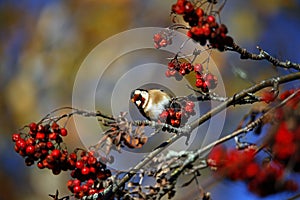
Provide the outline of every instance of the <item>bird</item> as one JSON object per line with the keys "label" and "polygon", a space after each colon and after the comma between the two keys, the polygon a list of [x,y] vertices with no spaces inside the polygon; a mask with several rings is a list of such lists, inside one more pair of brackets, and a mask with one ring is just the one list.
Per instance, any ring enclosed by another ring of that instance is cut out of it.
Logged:
{"label": "bird", "polygon": [[146,118],[151,121],[158,121],[160,115],[164,110],[170,106],[172,99],[171,95],[160,89],[148,89],[150,90],[142,89],[136,89],[131,92],[131,102],[133,102],[139,110],[142,115]]}

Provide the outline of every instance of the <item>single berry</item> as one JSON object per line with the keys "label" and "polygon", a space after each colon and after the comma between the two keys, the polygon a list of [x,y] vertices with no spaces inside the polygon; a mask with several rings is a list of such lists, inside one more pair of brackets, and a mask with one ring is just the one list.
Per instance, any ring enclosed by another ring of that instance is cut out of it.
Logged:
{"label": "single berry", "polygon": [[204,14],[204,13],[203,9],[199,8],[197,8],[196,11],[195,11],[198,17],[202,17]]}
{"label": "single berry", "polygon": [[45,138],[45,134],[43,132],[39,132],[36,134],[36,138],[34,139],[40,140],[44,140]]}
{"label": "single berry", "polygon": [[51,153],[52,157],[55,159],[59,159],[62,155],[60,150],[58,149],[54,149]]}
{"label": "single berry", "polygon": [[40,161],[37,163],[37,167],[40,169],[44,169],[46,167],[42,164],[44,163]]}
{"label": "single berry", "polygon": [[56,134],[58,133],[52,132],[51,132],[48,137],[50,140],[56,140],[58,135]]}
{"label": "single berry", "polygon": [[81,169],[85,166],[84,165],[83,161],[79,160],[80,161],[77,161],[75,166],[77,167],[75,168]]}
{"label": "single berry", "polygon": [[84,175],[88,175],[90,173],[90,169],[87,167],[83,167],[81,170],[81,174]]}
{"label": "single berry", "polygon": [[35,152],[35,146],[31,145],[30,145],[26,147],[26,154],[29,155],[33,155]]}
{"label": "single berry", "polygon": [[191,2],[186,2],[185,7],[184,5],[185,13],[189,13],[193,11],[194,9],[194,7]]}
{"label": "single berry", "polygon": [[29,124],[29,128],[31,132],[32,131],[35,132],[36,131],[38,126],[37,125],[37,124],[33,122]]}
{"label": "single berry", "polygon": [[207,18],[207,22],[210,23],[214,23],[215,21],[215,17],[211,15],[210,14]]}
{"label": "single berry", "polygon": [[201,64],[195,64],[194,67],[194,71],[200,73],[203,71],[203,65]]}
{"label": "single berry", "polygon": [[76,193],[80,193],[81,191],[81,186],[79,185],[77,185],[73,187],[73,192]]}
{"label": "single berry", "polygon": [[59,129],[59,125],[55,122],[53,122],[51,126],[51,127],[53,131],[57,131]]}

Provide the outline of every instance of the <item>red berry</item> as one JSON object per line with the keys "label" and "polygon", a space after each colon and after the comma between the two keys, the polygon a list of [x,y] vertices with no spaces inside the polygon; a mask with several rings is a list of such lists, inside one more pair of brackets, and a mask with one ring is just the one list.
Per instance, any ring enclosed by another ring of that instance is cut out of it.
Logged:
{"label": "red berry", "polygon": [[177,14],[183,14],[185,10],[185,8],[182,4],[182,6],[177,4],[174,4],[172,7],[172,11]]}
{"label": "red berry", "polygon": [[26,144],[29,145],[35,145],[35,139],[31,138],[29,138],[26,140]]}
{"label": "red berry", "polygon": [[185,109],[186,112],[189,113],[194,113],[194,109],[192,107],[188,106],[186,106]]}
{"label": "red berry", "polygon": [[49,141],[46,143],[47,149],[52,150],[54,149],[54,144],[51,142]]}
{"label": "red berry", "polygon": [[48,137],[49,137],[50,140],[56,140],[58,135],[56,134],[58,133],[52,132],[51,132]]}
{"label": "red berry", "polygon": [[90,173],[96,173],[96,168],[94,167],[90,167],[89,170]]}
{"label": "red berry", "polygon": [[170,77],[171,75],[170,70],[166,70],[165,75],[166,77]]}
{"label": "red berry", "polygon": [[88,185],[84,185],[81,187],[83,192],[86,193],[89,191],[89,186]]}
{"label": "red berry", "polygon": [[42,162],[43,166],[48,168],[49,165],[46,159],[42,160]]}
{"label": "red berry", "polygon": [[209,74],[205,74],[203,78],[204,78],[205,82],[206,83],[208,88],[213,89],[217,86],[217,80],[216,76],[211,73],[207,73]]}
{"label": "red berry", "polygon": [[35,132],[37,129],[37,124],[33,122],[29,124],[30,131]]}
{"label": "red berry", "polygon": [[73,180],[73,185],[76,186],[80,186],[81,185],[81,181],[77,179]]}
{"label": "red berry", "polygon": [[49,155],[46,156],[46,160],[48,164],[55,162],[55,160],[53,156],[49,154]]}
{"label": "red berry", "polygon": [[101,180],[105,180],[107,178],[104,172],[100,171],[97,175],[97,178]]}
{"label": "red berry", "polygon": [[183,76],[186,74],[186,70],[183,68],[182,67],[179,71],[179,73]]}
{"label": "red berry", "polygon": [[67,186],[70,191],[73,187],[73,180],[68,180],[67,182]]}
{"label": "red berry", "polygon": [[29,155],[33,155],[35,152],[35,146],[31,145],[30,145],[26,147],[26,154]]}
{"label": "red berry", "polygon": [[227,26],[223,24],[220,24],[219,28],[218,29],[220,32],[221,33],[227,34],[228,32]]}
{"label": "red berry", "polygon": [[176,119],[171,119],[171,125],[175,127],[179,127],[180,123],[180,121]]}
{"label": "red berry", "polygon": [[215,17],[211,15],[210,14],[207,18],[207,22],[210,23],[214,23],[215,21]]}
{"label": "red berry", "polygon": [[79,160],[80,161],[77,161],[75,166],[77,167],[75,168],[81,169],[85,166],[84,165],[83,161]]}
{"label": "red berry", "polygon": [[178,0],[177,3],[177,5],[183,6],[184,4],[185,6],[186,0]]}
{"label": "red berry", "polygon": [[73,187],[73,192],[76,193],[80,193],[81,191],[81,186],[79,185],[77,185]]}
{"label": "red berry", "polygon": [[169,115],[169,112],[165,110],[159,115],[159,116],[161,120],[166,120]]}
{"label": "red berry", "polygon": [[98,191],[95,189],[90,189],[88,193],[90,195],[94,194]]}
{"label": "red berry", "polygon": [[203,79],[196,79],[196,87],[200,88],[203,87],[204,81]]}
{"label": "red berry", "polygon": [[185,11],[185,13],[189,13],[193,11],[194,9],[194,7],[191,2],[186,2],[185,7],[184,5]]}
{"label": "red berry", "polygon": [[193,36],[193,34],[190,30],[188,31],[187,31],[186,35],[190,38],[194,37]]}
{"label": "red berry", "polygon": [[203,65],[201,64],[195,64],[194,67],[194,71],[200,73],[203,71]]}
{"label": "red berry", "polygon": [[159,33],[155,33],[157,34],[154,34],[153,38],[154,42],[159,43],[162,38],[161,34]]}
{"label": "red berry", "polygon": [[203,9],[199,8],[197,8],[196,11],[196,13],[198,17],[202,17],[204,14],[204,13]]}
{"label": "red berry", "polygon": [[169,70],[169,72],[170,76],[174,76],[176,74],[176,70]]}
{"label": "red berry", "polygon": [[204,34],[204,32],[203,28],[199,27],[192,27],[190,31],[191,31],[192,34],[196,36],[200,36]]}
{"label": "red berry", "polygon": [[168,43],[166,39],[162,39],[159,43],[160,46],[163,47],[167,46]]}
{"label": "red berry", "polygon": [[48,155],[48,150],[46,149],[42,149],[41,153],[44,155]]}
{"label": "red berry", "polygon": [[89,165],[93,165],[96,164],[97,160],[94,156],[90,156],[88,159],[88,161],[87,161]]}
{"label": "red berry", "polygon": [[81,174],[84,175],[88,175],[90,173],[90,169],[87,167],[83,167],[81,170]]}
{"label": "red berry", "polygon": [[70,157],[71,160],[76,161],[77,160],[77,156],[76,153],[70,153],[69,157]]}
{"label": "red berry", "polygon": [[46,167],[44,166],[42,161],[40,161],[37,163],[37,167],[40,169],[44,169]]}
{"label": "red berry", "polygon": [[16,146],[21,150],[25,150],[26,146],[26,143],[24,139],[20,138],[16,143]]}
{"label": "red berry", "polygon": [[60,150],[58,149],[54,149],[51,153],[52,157],[55,159],[59,159],[62,155]]}
{"label": "red berry", "polygon": [[172,118],[175,117],[175,113],[174,109],[169,109],[168,112],[169,112],[169,116]]}
{"label": "red berry", "polygon": [[55,122],[53,122],[51,126],[52,130],[55,131],[59,129],[59,125]]}
{"label": "red berry", "polygon": [[89,179],[89,181],[88,179],[86,183],[88,186],[92,186],[94,184],[94,180],[92,179]]}
{"label": "red berry", "polygon": [[67,136],[67,130],[68,129],[62,128],[60,130],[60,135],[63,136]]}
{"label": "red berry", "polygon": [[21,137],[19,133],[16,133],[12,135],[12,139],[14,142],[18,141]]}
{"label": "red berry", "polygon": [[45,134],[41,132],[39,132],[36,134],[36,138],[34,139],[41,140],[45,139]]}
{"label": "red berry", "polygon": [[84,155],[86,156],[83,156],[81,157],[82,161],[86,163],[88,159],[88,156]]}
{"label": "red berry", "polygon": [[202,27],[203,31],[203,33],[205,36],[209,36],[211,34],[211,30],[208,24],[207,24]]}
{"label": "red berry", "polygon": [[192,108],[196,107],[195,106],[195,103],[191,101],[187,101],[186,104],[186,106],[188,106]]}

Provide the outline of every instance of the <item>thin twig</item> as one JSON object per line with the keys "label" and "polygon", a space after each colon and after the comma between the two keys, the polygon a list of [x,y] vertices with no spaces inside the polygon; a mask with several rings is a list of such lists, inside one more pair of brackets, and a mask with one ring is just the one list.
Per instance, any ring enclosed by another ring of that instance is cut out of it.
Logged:
{"label": "thin twig", "polygon": [[273,64],[274,66],[281,67],[288,69],[292,69],[291,68],[295,69],[299,71],[300,69],[300,65],[299,63],[295,63],[287,60],[288,61],[281,61],[278,59],[272,56],[264,50],[258,46],[257,47],[258,51],[259,49],[259,54],[255,54],[248,51],[244,48],[242,48],[238,45],[236,43],[232,43],[234,44],[230,47],[226,47],[226,50],[236,52],[240,54],[240,58],[242,59],[261,60],[266,60]]}

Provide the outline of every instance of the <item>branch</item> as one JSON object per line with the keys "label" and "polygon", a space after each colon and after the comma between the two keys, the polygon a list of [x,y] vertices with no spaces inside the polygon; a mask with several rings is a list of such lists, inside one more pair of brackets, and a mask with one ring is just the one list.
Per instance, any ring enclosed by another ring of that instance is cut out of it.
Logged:
{"label": "branch", "polygon": [[[150,153],[138,164],[129,171],[125,175],[118,183],[114,183],[104,190],[104,192],[94,194],[90,196],[86,196],[81,199],[86,200],[96,199],[102,197],[105,199],[111,198],[120,188],[124,186],[127,181],[128,181],[141,169],[156,156],[163,151],[166,147],[170,145],[176,141],[184,135],[190,134],[193,130],[213,116],[217,114],[225,109],[230,106],[234,105],[242,99],[246,97],[251,93],[254,93],[264,88],[268,87],[273,86],[276,81],[281,84],[295,80],[300,79],[300,72],[295,73],[263,81],[253,86],[238,93],[210,111],[194,121],[188,124],[181,128],[177,129],[173,128],[175,130],[181,130],[173,136],[168,140],[156,148]],[[182,170],[178,169],[173,176],[174,177],[180,174],[177,174],[182,171],[187,165],[183,165]],[[206,149],[211,147],[207,147],[202,149],[202,151]],[[218,143],[212,143],[211,145],[213,146]],[[151,122],[152,125],[155,122]],[[239,132],[234,134],[240,134]],[[230,136],[227,140],[231,138]],[[194,161],[197,157],[195,159],[191,159]]]}
{"label": "branch", "polygon": [[226,47],[226,50],[232,51],[236,52],[240,54],[240,58],[242,59],[261,60],[266,60],[273,64],[275,66],[282,67],[287,69],[291,69],[291,68],[295,69],[299,71],[300,69],[300,65],[299,63],[295,63],[287,60],[288,61],[281,61],[278,59],[272,56],[258,46],[257,47],[258,51],[259,49],[259,54],[255,54],[248,51],[244,48],[242,48],[238,45],[236,43],[232,43],[234,44],[230,47]]}
{"label": "branch", "polygon": [[191,123],[189,124],[192,130],[193,130],[201,124],[208,120],[209,119],[213,116],[230,106],[234,105],[241,100],[246,97],[250,94],[254,93],[264,88],[273,86],[275,82],[276,84],[281,84],[295,80],[300,79],[300,72],[296,72],[298,73],[288,74],[290,75],[280,76],[278,77],[265,80],[255,85],[236,94],[232,97],[231,97],[226,101],[200,117]]}

